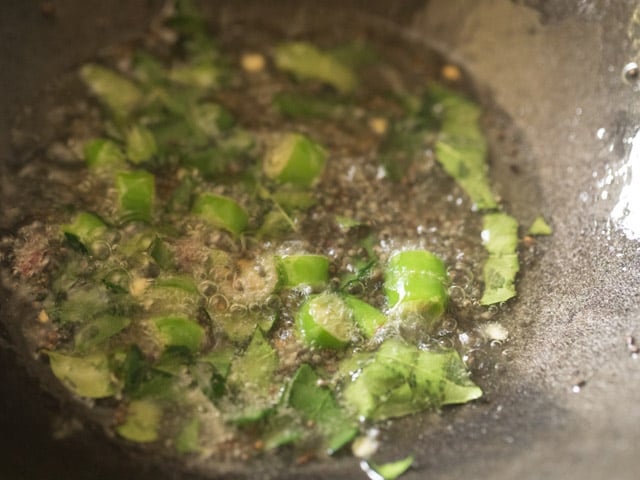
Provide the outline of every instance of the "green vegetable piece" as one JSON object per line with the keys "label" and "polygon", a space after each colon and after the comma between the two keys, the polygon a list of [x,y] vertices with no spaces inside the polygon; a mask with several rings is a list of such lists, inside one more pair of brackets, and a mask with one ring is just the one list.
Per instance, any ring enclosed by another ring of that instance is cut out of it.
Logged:
{"label": "green vegetable piece", "polygon": [[281,44],[276,47],[274,54],[275,63],[279,69],[289,72],[299,79],[308,79],[317,80],[332,86],[342,93],[352,93],[356,88],[358,83],[355,73],[349,68],[334,58],[331,54],[323,52],[311,44],[303,42],[290,42]]}
{"label": "green vegetable piece", "polygon": [[463,97],[438,85],[432,85],[428,94],[439,99],[439,104],[442,108],[441,117],[441,130],[435,146],[436,157],[446,172],[453,177],[480,210],[491,210],[497,208],[497,203],[489,185],[487,163],[486,165],[487,145],[479,124],[480,110],[477,105]]}
{"label": "green vegetable piece", "polygon": [[80,242],[84,248],[88,251],[92,243],[98,239],[101,238],[107,229],[106,225],[97,215],[86,212],[78,213],[71,224],[62,225],[62,230],[68,240]]}
{"label": "green vegetable piece", "polygon": [[183,64],[174,66],[169,73],[169,79],[174,82],[182,85],[200,88],[205,90],[214,89],[220,86],[223,75],[221,71],[213,62],[204,60],[196,63]]}
{"label": "green vegetable piece", "polygon": [[249,345],[243,354],[234,358],[231,365],[228,379],[228,383],[232,388],[241,389],[246,393],[250,393],[264,397],[269,395],[268,389],[272,384],[274,376],[279,364],[278,356],[275,350],[271,346],[260,329],[256,329]]}
{"label": "green vegetable piece", "polygon": [[372,463],[369,464],[370,468],[374,470],[383,480],[396,480],[410,468],[414,461],[414,457],[412,455],[400,460],[380,465]]}
{"label": "green vegetable piece", "polygon": [[210,138],[217,138],[223,132],[230,129],[234,124],[234,118],[228,111],[216,103],[207,102],[205,103],[200,103],[192,107],[191,113],[191,117],[196,127],[203,133]]}
{"label": "green vegetable piece", "polygon": [[287,233],[295,230],[294,227],[295,225],[290,217],[285,213],[279,210],[272,210],[266,214],[259,229],[256,233],[256,237],[259,239],[266,239],[277,238]]}
{"label": "green vegetable piece", "polygon": [[198,449],[198,444],[200,428],[200,422],[198,417],[193,417],[182,427],[175,440],[175,448],[180,453],[187,453],[196,452]]}
{"label": "green vegetable piece", "polygon": [[153,369],[173,376],[177,376],[186,369],[189,365],[193,363],[192,352],[187,348],[183,346],[168,346],[162,353],[160,357],[153,366]]}
{"label": "green vegetable piece", "polygon": [[117,73],[104,67],[94,64],[87,64],[80,68],[80,75],[85,84],[87,85],[93,94],[117,116],[126,116],[133,112],[141,102],[143,97],[142,93],[134,83]]}
{"label": "green vegetable piece", "polygon": [[328,284],[329,278],[329,259],[321,255],[286,255],[288,256],[277,257],[278,271],[282,288],[288,289],[299,287],[309,287],[316,291],[323,288]]}
{"label": "green vegetable piece", "polygon": [[480,301],[482,305],[489,305],[503,302],[516,296],[515,279],[516,275],[519,270],[519,262],[517,254],[505,254],[501,255],[490,255],[483,268],[483,276],[485,285],[483,295]]}
{"label": "green vegetable piece", "polygon": [[302,304],[296,316],[296,325],[300,335],[306,344],[325,348],[340,349],[346,346],[352,339],[355,327],[352,312],[341,296],[333,293],[324,293],[317,295],[312,295]]}
{"label": "green vegetable piece", "polygon": [[117,168],[125,165],[125,155],[119,146],[114,142],[110,140],[101,138],[97,138],[87,142],[84,146],[84,156],[86,163],[89,168]]}
{"label": "green vegetable piece", "polygon": [[171,316],[151,319],[157,329],[160,341],[166,346],[181,346],[186,348],[193,352],[199,351],[204,337],[204,329],[196,322],[183,317]]}
{"label": "green vegetable piece", "polygon": [[139,164],[150,160],[157,154],[158,148],[153,133],[147,128],[140,125],[136,125],[129,130],[126,137],[126,150],[127,156],[132,163]]}
{"label": "green vegetable piece", "polygon": [[288,394],[288,404],[309,420],[313,421],[326,439],[325,444],[329,454],[333,454],[354,438],[358,431],[353,419],[347,416],[343,409],[339,407],[331,391],[318,385],[320,378],[309,365],[303,364],[297,371],[292,380]]}
{"label": "green vegetable piece", "polygon": [[314,197],[313,193],[305,189],[301,189],[297,187],[289,185],[284,185],[271,194],[271,199],[287,212],[290,213],[296,210],[305,210],[316,204],[316,200]]}
{"label": "green vegetable piece", "polygon": [[459,404],[481,397],[483,391],[469,379],[469,372],[457,351],[452,349],[443,351],[419,351],[413,371],[413,378],[415,382],[414,392],[431,397],[431,403],[438,407],[442,405]]}
{"label": "green vegetable piece", "polygon": [[303,437],[306,428],[301,424],[300,419],[292,415],[280,414],[271,418],[264,430],[262,440],[266,451],[272,450],[285,445],[293,443],[299,440]]}
{"label": "green vegetable piece", "polygon": [[518,234],[518,224],[514,218],[504,213],[486,214],[483,218],[483,226],[482,237],[484,246],[490,255],[483,268],[483,275],[485,286],[481,301],[481,305],[488,305],[505,301],[516,295],[515,282],[516,275],[519,270],[519,261],[517,256]]}
{"label": "green vegetable piece", "polygon": [[151,223],[153,219],[153,211],[155,196],[155,179],[153,174],[145,171],[120,172],[116,178],[116,186],[120,218],[124,222],[141,221],[147,223]]}
{"label": "green vegetable piece", "polygon": [[223,229],[228,231],[237,236],[244,231],[248,224],[248,215],[244,208],[232,199],[224,196],[209,194],[201,194],[196,199],[192,209],[193,213],[199,216],[215,227]]}
{"label": "green vegetable piece", "polygon": [[482,240],[486,250],[492,255],[512,254],[516,252],[518,243],[518,223],[514,218],[504,213],[492,213],[483,216],[483,221]]}
{"label": "green vegetable piece", "polygon": [[415,313],[420,314],[431,320],[437,319],[445,311],[448,301],[448,295],[446,285],[448,277],[444,263],[435,255],[430,252],[421,250],[399,252],[391,257],[385,272],[385,282],[384,287],[390,309],[402,315],[409,313]]}
{"label": "green vegetable piece", "polygon": [[91,318],[110,309],[110,299],[107,291],[102,285],[88,286],[83,285],[73,288],[67,292],[67,298],[60,306],[58,314],[61,323],[82,323]]}
{"label": "green vegetable piece", "polygon": [[543,216],[537,216],[534,220],[528,231],[528,235],[541,236],[547,236],[553,233],[552,229],[545,220]]}
{"label": "green vegetable piece", "polygon": [[246,425],[263,419],[272,412],[280,394],[280,388],[274,388],[274,377],[279,364],[278,356],[276,352],[271,346],[260,329],[256,329],[251,341],[244,354],[235,357],[231,365],[227,383],[231,396],[226,401],[221,408],[228,416],[231,421],[239,425]]}
{"label": "green vegetable piece", "polygon": [[288,133],[281,136],[278,140],[266,153],[263,164],[263,172],[267,177],[280,183],[290,184],[300,187],[310,187],[318,181],[324,169],[327,155],[323,147],[301,134],[295,133]]}
{"label": "green vegetable piece", "polygon": [[276,110],[284,117],[295,119],[314,119],[312,118],[322,119],[331,117],[338,110],[339,106],[336,102],[328,99],[298,93],[288,92],[280,92],[273,96],[273,104]]}
{"label": "green vegetable piece", "polygon": [[465,402],[481,397],[482,391],[469,378],[468,372],[458,353],[454,350],[440,351],[424,351],[395,339],[391,339],[384,342],[374,356],[368,360],[357,375],[347,376],[350,381],[343,389],[343,401],[359,416],[376,420],[399,417],[429,408],[438,408],[442,405]]}
{"label": "green vegetable piece", "polygon": [[106,354],[102,352],[98,352],[83,356],[72,356],[50,351],[46,352],[49,358],[52,371],[57,378],[70,390],[74,393],[79,396],[91,398],[102,398],[114,395],[118,391],[112,380],[112,375],[109,366],[109,360]]}
{"label": "green vegetable piece", "polygon": [[216,323],[220,325],[230,340],[237,343],[241,343],[250,338],[254,333],[257,326],[263,331],[269,331],[276,318],[276,314],[271,312],[261,311],[254,312],[249,310],[244,311],[217,313],[213,315]]}
{"label": "green vegetable piece", "polygon": [[387,317],[381,311],[356,297],[349,295],[344,295],[344,301],[351,310],[354,321],[360,330],[367,338],[371,338],[375,333],[378,328],[386,323]]}
{"label": "green vegetable piece", "polygon": [[149,253],[151,256],[160,267],[165,270],[172,270],[175,266],[175,261],[174,254],[160,236],[155,236],[149,247]]}
{"label": "green vegetable piece", "polygon": [[126,422],[116,428],[117,433],[128,440],[140,443],[146,443],[153,442],[159,439],[160,424],[163,414],[162,409],[155,401],[143,399],[144,400],[134,400],[128,405]]}
{"label": "green vegetable piece", "polygon": [[369,44],[360,40],[356,40],[336,47],[331,49],[330,54],[342,64],[355,69],[375,63],[380,60],[380,57],[374,48]]}
{"label": "green vegetable piece", "polygon": [[105,341],[126,328],[132,322],[129,318],[120,316],[110,315],[103,315],[88,321],[81,326],[76,332],[74,336],[74,346],[78,352],[85,352]]}

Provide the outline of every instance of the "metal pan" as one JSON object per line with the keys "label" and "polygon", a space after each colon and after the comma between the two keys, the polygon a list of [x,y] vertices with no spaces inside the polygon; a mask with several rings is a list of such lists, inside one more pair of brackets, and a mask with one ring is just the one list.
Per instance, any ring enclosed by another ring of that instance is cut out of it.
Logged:
{"label": "metal pan", "polygon": [[[495,378],[484,402],[432,416],[399,420],[389,431],[395,440],[389,454],[417,453],[416,467],[404,478],[579,479],[636,478],[640,469],[638,434],[640,430],[640,366],[635,339],[640,340],[640,185],[632,177],[640,172],[640,149],[637,72],[624,66],[640,57],[640,16],[633,1],[573,0],[558,2],[491,0],[454,0],[408,1],[392,5],[383,1],[334,0],[322,2],[210,2],[206,5],[215,23],[258,17],[288,31],[313,27],[349,28],[355,22],[402,33],[439,49],[464,66],[521,131],[535,166],[529,180],[536,183],[537,198],[519,198],[523,202],[535,202],[556,228],[545,255],[520,279],[520,296],[508,312],[517,319],[517,333],[509,345],[512,360]],[[21,336],[20,323],[35,312],[4,286],[0,292],[0,476],[7,479],[208,478],[203,472],[190,471],[168,459],[127,448],[84,419],[87,408],[65,398],[45,368],[33,359]],[[0,9],[0,174],[0,207],[6,213],[22,197],[11,189],[11,171],[16,161],[9,147],[11,122],[23,104],[29,104],[49,80],[90,58],[98,49],[140,31],[159,2],[87,2],[68,0],[45,2],[4,2]],[[343,459],[299,467],[271,459],[242,465],[220,465],[207,475],[211,478],[357,478],[362,474],[353,460]],[[6,234],[20,221],[19,211],[9,222],[3,214],[0,232]],[[69,426],[70,435],[56,439],[52,434],[56,422]],[[506,196],[519,197],[505,186]]]}

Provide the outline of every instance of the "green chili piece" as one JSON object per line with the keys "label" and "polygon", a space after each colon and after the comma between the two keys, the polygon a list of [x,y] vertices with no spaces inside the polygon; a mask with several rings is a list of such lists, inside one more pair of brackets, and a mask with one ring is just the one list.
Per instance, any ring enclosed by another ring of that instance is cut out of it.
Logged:
{"label": "green chili piece", "polygon": [[386,315],[376,308],[354,296],[350,295],[344,295],[344,301],[351,310],[354,321],[360,330],[367,338],[371,338],[375,333],[377,329],[386,323],[387,319]]}
{"label": "green chili piece", "polygon": [[72,242],[77,241],[81,243],[84,248],[88,251],[92,243],[101,237],[106,232],[107,228],[106,224],[96,215],[88,212],[82,212],[77,214],[71,224],[62,225],[62,230],[65,236]]}
{"label": "green chili piece", "polygon": [[115,168],[124,166],[126,162],[124,153],[120,147],[114,142],[110,140],[101,138],[97,138],[87,142],[84,146],[84,156],[86,163],[89,168]]}
{"label": "green chili piece", "polygon": [[151,223],[153,218],[153,209],[155,197],[155,179],[153,174],[145,171],[120,172],[116,178],[116,187],[118,195],[118,202],[120,214],[120,218],[123,222],[140,221],[147,223]]}
{"label": "green chili piece", "polygon": [[144,443],[153,442],[159,439],[160,424],[163,414],[162,409],[155,401],[143,399],[144,400],[135,400],[129,403],[127,410],[127,415],[125,423],[115,428],[119,435],[129,440],[140,443]]}
{"label": "green chili piece", "polygon": [[327,155],[323,147],[300,133],[289,133],[281,136],[275,144],[267,151],[263,164],[263,170],[266,176],[273,180],[302,187],[309,187],[318,181],[324,169]]}
{"label": "green chili piece", "polygon": [[136,125],[129,130],[126,137],[126,150],[127,156],[132,163],[139,164],[150,160],[157,154],[158,150],[156,142],[153,133],[147,128],[140,125]]}
{"label": "green chili piece", "polygon": [[285,256],[277,257],[278,269],[281,287],[286,289],[307,286],[314,290],[318,290],[326,286],[329,280],[329,259],[321,255],[289,255]]}
{"label": "green chili piece", "polygon": [[296,325],[304,342],[310,345],[327,348],[338,349],[345,347],[351,341],[354,331],[354,322],[351,310],[340,295],[332,293],[324,293],[311,296],[302,304],[296,316]]}
{"label": "green chili piece", "polygon": [[489,253],[489,257],[484,265],[483,272],[485,287],[481,301],[481,305],[488,305],[505,301],[516,295],[515,282],[516,275],[519,270],[519,262],[517,254],[518,236],[518,223],[514,218],[504,213],[493,213],[484,215],[483,220],[482,240],[485,248]]}
{"label": "green chili piece", "polygon": [[430,252],[421,250],[401,252],[391,257],[385,272],[385,282],[384,286],[389,306],[392,310],[401,314],[410,313],[417,313],[425,316],[431,320],[437,319],[444,311],[448,302],[448,295],[446,285],[448,277],[444,263],[436,256]]}
{"label": "green chili piece", "polygon": [[125,116],[131,113],[141,103],[143,96],[139,88],[131,81],[117,73],[107,68],[94,64],[86,64],[80,70],[80,75],[82,79],[96,97],[110,109],[116,116]]}
{"label": "green chili piece", "polygon": [[173,316],[151,319],[157,329],[160,341],[167,346],[182,346],[194,352],[199,350],[204,337],[204,329],[195,321],[183,317]]}
{"label": "green chili piece", "polygon": [[293,74],[296,78],[317,80],[332,86],[342,93],[350,93],[356,89],[358,83],[355,73],[349,68],[334,58],[331,54],[323,52],[311,44],[303,42],[289,42],[277,46],[274,53],[275,62],[278,68]]}
{"label": "green chili piece", "polygon": [[248,224],[248,215],[244,208],[239,205],[236,201],[230,198],[223,196],[211,194],[202,194],[197,197],[191,211],[215,227],[226,230],[237,236],[244,231]]}
{"label": "green chili piece", "polygon": [[55,376],[70,390],[74,393],[80,396],[90,398],[102,398],[114,395],[117,391],[112,379],[112,374],[109,365],[109,360],[105,352],[98,352],[83,356],[74,356],[48,351],[47,354],[49,358],[51,368]]}

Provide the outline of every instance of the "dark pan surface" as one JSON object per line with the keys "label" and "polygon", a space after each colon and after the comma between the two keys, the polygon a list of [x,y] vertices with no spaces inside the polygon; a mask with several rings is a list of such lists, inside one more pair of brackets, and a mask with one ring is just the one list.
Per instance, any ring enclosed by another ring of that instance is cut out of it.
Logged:
{"label": "dark pan surface", "polygon": [[[407,1],[400,7],[388,7],[386,2],[210,2],[212,17],[222,23],[244,18],[260,17],[293,34],[308,27],[363,21],[383,29],[397,28],[444,51],[465,67],[522,132],[535,160],[539,198],[532,198],[556,229],[545,255],[521,278],[520,297],[509,313],[517,319],[518,333],[510,346],[514,359],[498,377],[484,402],[434,417],[403,419],[392,428],[396,442],[386,450],[391,458],[417,452],[417,467],[403,478],[571,479],[636,478],[640,469],[638,434],[640,430],[640,359],[632,358],[632,337],[640,338],[640,254],[639,231],[623,228],[625,220],[612,215],[630,178],[623,175],[639,154],[632,141],[638,127],[637,89],[621,80],[622,68],[639,54],[631,1],[526,2],[528,6],[505,0],[432,0],[426,3]],[[0,479],[123,478],[153,479],[188,478],[178,467],[129,452],[90,424],[62,440],[51,439],[52,424],[62,421],[70,425],[83,408],[58,398],[47,371],[32,361],[21,343],[17,320],[33,313],[4,287],[0,291]],[[9,149],[9,128],[18,108],[31,100],[50,78],[68,71],[102,47],[137,32],[157,6],[156,2],[78,2],[69,0],[51,3],[56,13],[43,14],[39,2],[8,2],[0,7],[0,164],[2,209],[14,198],[7,168],[14,160]],[[313,478],[360,478],[354,460],[338,459],[333,463],[288,468],[273,462],[234,466],[238,477]],[[0,235],[14,225],[0,215]],[[233,478],[221,469],[218,478]]]}

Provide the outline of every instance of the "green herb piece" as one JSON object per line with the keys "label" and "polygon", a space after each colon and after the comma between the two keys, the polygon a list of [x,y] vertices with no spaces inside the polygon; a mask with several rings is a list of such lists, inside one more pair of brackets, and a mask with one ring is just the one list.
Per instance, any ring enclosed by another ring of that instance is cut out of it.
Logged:
{"label": "green herb piece", "polygon": [[299,79],[308,79],[317,80],[332,86],[342,93],[351,93],[356,89],[358,82],[354,72],[331,55],[308,43],[302,42],[291,42],[281,44],[276,47],[274,54],[275,63],[278,68],[292,74]]}
{"label": "green herb piece", "polygon": [[103,236],[107,229],[106,225],[97,215],[86,212],[81,212],[75,216],[71,224],[62,225],[62,230],[66,238],[73,243],[78,242],[84,247],[84,251],[88,251],[92,243]]}
{"label": "green herb piece", "polygon": [[162,353],[153,366],[153,369],[173,376],[177,376],[185,370],[193,361],[192,351],[190,349],[183,346],[168,346]]}
{"label": "green herb piece", "polygon": [[212,315],[216,324],[220,325],[230,340],[236,343],[241,343],[252,337],[257,326],[264,332],[269,331],[276,318],[276,313],[261,310],[256,312],[247,309],[236,312],[231,312],[217,313]]}
{"label": "green herb piece", "polygon": [[545,236],[550,235],[553,233],[552,229],[545,220],[543,216],[537,216],[534,220],[528,231],[528,235],[539,236]]}
{"label": "green herb piece", "polygon": [[467,99],[439,85],[432,85],[428,94],[439,99],[438,104],[441,108],[441,130],[435,146],[436,157],[446,172],[453,177],[480,210],[491,210],[497,208],[497,203],[489,185],[487,160],[487,145],[479,123],[480,110],[479,106]]}
{"label": "green herb piece", "polygon": [[274,376],[279,364],[278,356],[275,350],[271,346],[260,329],[256,329],[249,345],[243,354],[234,358],[231,364],[228,380],[230,387],[263,394],[268,391],[273,381]]}
{"label": "green herb piece", "polygon": [[162,408],[155,402],[151,400],[135,400],[128,404],[126,422],[115,428],[119,435],[129,440],[140,443],[144,443],[153,442],[159,439],[160,423],[163,415]]}
{"label": "green herb piece", "polygon": [[435,127],[418,114],[391,122],[387,132],[380,146],[379,153],[380,162],[385,167],[385,171],[392,180],[397,181],[404,177],[412,164],[424,158],[426,148],[431,142],[434,135],[433,131]]}
{"label": "green herb piece", "polygon": [[316,200],[312,192],[308,190],[299,188],[292,185],[282,185],[274,192],[269,197],[282,208],[286,212],[290,213],[297,210],[305,210],[315,205],[316,204]]}
{"label": "green herb piece", "polygon": [[235,357],[231,365],[229,374],[227,378],[227,385],[230,391],[230,396],[221,408],[234,423],[241,425],[253,423],[264,418],[273,411],[274,406],[280,393],[278,388],[274,388],[274,377],[279,364],[278,356],[276,352],[271,346],[260,329],[256,329],[251,341],[244,354]]}
{"label": "green herb piece", "polygon": [[93,94],[117,116],[126,116],[133,112],[141,103],[143,96],[139,88],[131,81],[111,70],[95,64],[87,64],[80,68],[80,75],[85,84],[87,85]]}
{"label": "green herb piece", "polygon": [[387,463],[380,465],[367,462],[371,469],[373,469],[384,480],[396,480],[410,468],[414,461],[414,456],[409,456],[405,458],[397,461]]}
{"label": "green herb piece", "polygon": [[84,146],[84,156],[86,163],[89,168],[118,168],[125,166],[125,155],[121,148],[114,142],[110,140],[101,138],[97,138],[87,142]]}
{"label": "green herb piece", "polygon": [[318,181],[324,169],[327,155],[323,147],[301,134],[295,133],[289,133],[281,136],[275,144],[267,151],[263,164],[263,171],[267,177],[280,183],[291,184],[300,187],[309,187]]}
{"label": "green herb piece", "polygon": [[155,326],[158,332],[159,339],[163,345],[170,346],[182,346],[194,352],[199,350],[204,337],[204,329],[196,322],[186,318],[174,316],[152,318],[152,322]]}
{"label": "green herb piece", "polygon": [[133,54],[133,69],[132,67],[133,76],[144,86],[154,86],[166,83],[167,77],[167,72],[158,59],[154,56],[144,51],[138,50]]}
{"label": "green herb piece", "polygon": [[298,93],[290,92],[281,92],[274,95],[272,100],[275,108],[282,116],[294,119],[322,119],[329,118],[337,112],[340,106],[336,101],[325,98]]}
{"label": "green herb piece", "polygon": [[219,68],[211,61],[201,61],[197,63],[176,65],[169,71],[169,79],[174,82],[182,85],[195,87],[208,90],[216,88],[220,86],[223,74]]}
{"label": "green herb piece", "polygon": [[136,125],[129,130],[126,137],[126,153],[129,160],[136,165],[150,160],[157,154],[158,148],[153,133],[147,128],[140,125]]}
{"label": "green herb piece", "polygon": [[387,319],[386,315],[376,308],[354,296],[350,295],[344,295],[344,301],[351,310],[353,319],[360,331],[364,334],[366,338],[371,338],[375,333],[377,329],[386,323]]}
{"label": "green herb piece", "polygon": [[262,440],[264,444],[264,449],[268,451],[289,444],[296,442],[303,438],[306,428],[302,425],[298,416],[284,414],[280,414],[270,418],[266,425],[262,436]]}
{"label": "green herb piece", "polygon": [[329,389],[319,386],[320,378],[309,365],[303,364],[297,371],[292,380],[288,394],[288,404],[303,415],[307,419],[313,421],[326,440],[324,443],[329,454],[333,454],[354,438],[358,431],[355,421],[346,415],[343,409],[339,407],[332,393]]}
{"label": "green herb piece", "polygon": [[248,214],[236,201],[230,198],[218,195],[208,194],[201,194],[196,199],[192,209],[193,213],[199,216],[215,227],[226,230],[237,236],[246,229],[248,222]]}
{"label": "green herb piece", "polygon": [[286,289],[300,287],[309,287],[314,290],[319,290],[326,286],[329,280],[329,259],[321,255],[289,255],[285,256],[277,257],[278,270],[280,279],[280,285]]}
{"label": "green herb piece", "polygon": [[116,187],[118,198],[118,204],[120,215],[120,219],[124,222],[141,221],[147,223],[151,223],[153,216],[153,209],[155,198],[155,179],[153,174],[140,170],[142,171],[123,172],[119,173],[116,178]]}
{"label": "green herb piece", "polygon": [[166,243],[161,237],[156,235],[149,247],[149,254],[158,265],[160,267],[164,270],[170,270],[175,268],[175,257],[173,253]]}
{"label": "green herb piece", "polygon": [[143,353],[137,345],[132,344],[124,354],[124,357],[118,367],[116,373],[123,383],[123,392],[128,394],[138,389],[143,382],[148,369],[148,364]]}
{"label": "green herb piece", "polygon": [[352,339],[355,327],[352,312],[340,295],[332,293],[324,293],[317,295],[312,295],[302,304],[296,316],[296,325],[301,337],[307,344],[325,348],[339,349],[345,347]]}
{"label": "green herb piece", "polygon": [[49,358],[52,371],[57,378],[71,391],[77,395],[90,398],[99,398],[108,397],[113,395],[118,391],[112,380],[112,374],[109,365],[109,360],[106,354],[102,352],[98,352],[83,356],[74,356],[66,355],[56,352],[48,351],[46,353]]}
{"label": "green herb piece", "polygon": [[58,315],[59,321],[64,324],[69,323],[82,323],[91,318],[101,313],[108,311],[110,307],[110,298],[107,291],[101,284],[96,285],[76,285],[66,292],[66,299],[59,305]]}
{"label": "green herb piece", "polygon": [[430,252],[422,250],[412,250],[398,253],[391,257],[386,269],[384,287],[389,306],[393,311],[401,315],[409,313],[417,313],[430,320],[436,319],[442,315],[448,303],[448,295],[446,285],[448,281],[448,277],[444,263],[435,255]]}
{"label": "green herb piece", "polygon": [[344,65],[354,69],[370,65],[379,61],[380,57],[372,45],[360,40],[356,40],[333,48],[329,50],[331,56]]}
{"label": "green herb piece", "polygon": [[222,132],[230,129],[234,124],[234,118],[228,111],[216,103],[209,102],[205,102],[194,105],[191,110],[191,119],[196,127],[209,138],[217,138]]}
{"label": "green herb piece", "polygon": [[438,408],[443,405],[466,402],[481,397],[482,391],[469,378],[468,372],[458,353],[454,350],[438,351],[425,351],[397,340],[392,339],[384,341],[374,356],[370,358],[356,375],[348,376],[349,381],[343,389],[343,401],[359,416],[376,420],[398,417],[421,411],[428,408]]}
{"label": "green herb piece", "polygon": [[483,268],[483,275],[485,286],[481,301],[481,305],[488,305],[505,301],[516,295],[515,282],[516,275],[519,270],[519,262],[517,254],[518,236],[518,223],[514,218],[504,213],[486,214],[483,218],[483,226],[482,237],[485,248],[490,254]]}
{"label": "green herb piece", "polygon": [[336,223],[342,231],[348,231],[348,230],[362,226],[366,226],[367,225],[355,219],[350,218],[340,215],[336,215],[335,218]]}
{"label": "green herb piece", "polygon": [[120,316],[110,315],[102,315],[88,321],[81,326],[76,332],[74,336],[74,344],[76,351],[83,353],[98,345],[126,328],[132,322],[129,318]]}
{"label": "green herb piece", "polygon": [[295,224],[287,214],[277,209],[271,211],[266,214],[262,222],[262,224],[256,233],[256,237],[259,239],[268,239],[277,238],[289,232],[294,231]]}
{"label": "green herb piece", "polygon": [[191,417],[181,429],[175,439],[175,448],[180,453],[190,453],[198,450],[198,446],[200,427],[200,422],[198,417]]}

